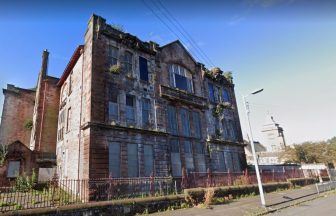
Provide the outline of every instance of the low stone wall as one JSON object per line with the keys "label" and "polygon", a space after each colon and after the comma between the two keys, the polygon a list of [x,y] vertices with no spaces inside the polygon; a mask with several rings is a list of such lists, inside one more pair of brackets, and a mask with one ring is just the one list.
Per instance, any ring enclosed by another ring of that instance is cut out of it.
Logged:
{"label": "low stone wall", "polygon": [[116,216],[123,215],[133,215],[145,213],[150,213],[167,210],[173,206],[175,210],[176,209],[181,208],[182,203],[184,203],[185,199],[184,195],[169,195],[171,196],[157,197],[139,198],[122,200],[108,201],[94,202],[82,204],[63,206],[56,208],[47,208],[35,209],[21,210],[13,212],[4,213],[3,216],[8,215],[29,215],[70,216],[76,215],[77,216],[97,215],[104,216],[104,215],[108,216],[112,215]]}
{"label": "low stone wall", "polygon": [[[78,216],[85,215],[117,215],[133,215],[145,213],[151,213],[160,211],[164,211],[171,208],[178,209],[183,206],[187,206],[190,204],[195,205],[204,202],[206,190],[214,190],[214,197],[220,198],[221,197],[228,197],[233,198],[243,196],[241,195],[255,194],[259,193],[257,185],[241,185],[239,186],[230,186],[210,188],[201,188],[185,189],[185,194],[156,197],[138,198],[121,200],[94,202],[64,206],[53,208],[46,208],[22,210],[6,213],[2,215],[38,215],[67,216],[74,215]],[[314,179],[291,179],[290,181],[286,182],[263,184],[264,192],[271,192],[280,189],[288,189],[297,185],[305,185],[313,183]]]}

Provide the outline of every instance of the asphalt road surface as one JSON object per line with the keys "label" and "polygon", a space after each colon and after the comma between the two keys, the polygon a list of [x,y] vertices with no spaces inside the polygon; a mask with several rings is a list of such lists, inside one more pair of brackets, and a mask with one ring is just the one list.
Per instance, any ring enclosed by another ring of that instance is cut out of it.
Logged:
{"label": "asphalt road surface", "polygon": [[332,194],[325,195],[325,197],[320,198],[291,207],[282,210],[269,215],[276,216],[328,216],[336,216],[336,194],[332,192]]}

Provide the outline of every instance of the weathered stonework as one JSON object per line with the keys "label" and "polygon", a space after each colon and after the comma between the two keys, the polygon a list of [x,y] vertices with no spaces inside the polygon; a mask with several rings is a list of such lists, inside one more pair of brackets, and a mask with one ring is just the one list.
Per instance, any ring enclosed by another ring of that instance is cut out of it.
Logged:
{"label": "weathered stonework", "polygon": [[[60,102],[60,112],[72,109],[71,119],[65,118],[70,122],[71,128],[69,132],[64,132],[62,139],[57,141],[57,155],[59,175],[64,178],[106,178],[110,176],[109,165],[109,146],[114,143],[120,144],[120,177],[128,177],[128,144],[137,145],[138,169],[137,176],[145,176],[145,161],[149,159],[144,154],[144,145],[152,146],[153,152],[153,176],[167,176],[172,175],[172,162],[170,141],[175,138],[179,143],[179,153],[182,167],[190,166],[190,153],[185,151],[184,142],[190,142],[193,167],[190,171],[203,172],[208,168],[219,171],[240,171],[245,168],[246,164],[238,115],[232,80],[223,79],[215,80],[209,79],[205,74],[205,69],[203,65],[197,62],[193,58],[180,42],[176,41],[161,47],[153,42],[142,42],[137,37],[117,30],[105,23],[105,19],[95,15],[90,18],[85,36],[85,44],[76,50],[58,84],[63,92],[69,82],[70,73],[72,77],[71,83],[74,89],[70,95],[61,93]],[[230,95],[231,109],[225,109],[224,114],[221,119],[228,118],[234,121],[235,139],[225,138],[223,125],[219,129],[223,137],[214,137],[216,130],[212,110],[219,102],[209,102],[208,81],[228,90]],[[171,83],[169,68],[172,64],[180,66],[191,72],[193,91],[189,92],[175,88]],[[177,111],[177,127],[179,131],[177,136],[168,131],[168,105],[175,107]],[[113,120],[109,119],[109,95],[112,91],[118,95],[118,118]],[[231,163],[236,164],[223,170],[217,170],[216,164],[218,153],[229,152]],[[133,95],[134,99],[135,121],[130,124],[126,118],[127,114],[126,99],[127,94]],[[181,108],[185,108],[188,112],[190,124],[190,136],[184,136],[181,131],[184,121],[180,115]],[[142,110],[141,101],[142,97],[150,100],[149,123],[142,125]],[[140,80],[139,56],[147,59],[148,73],[148,81]],[[126,51],[132,53],[132,70],[125,72],[121,66]],[[118,51],[116,55],[117,66],[111,71],[110,67],[109,46],[113,46]],[[192,112],[200,113],[200,134],[192,123],[193,119]],[[199,170],[198,157],[204,157],[205,169]],[[195,149],[196,143],[201,143],[203,149],[202,156]],[[59,120],[58,131],[62,127]]]}
{"label": "weathered stonework", "polygon": [[[180,177],[184,167],[189,172],[205,172],[209,169],[216,172],[241,171],[246,165],[243,143],[232,78],[223,75],[221,70],[217,68],[211,72],[193,58],[184,46],[178,40],[161,47],[153,42],[144,42],[132,35],[113,28],[101,17],[94,15],[89,20],[84,39],[84,44],[77,47],[60,79],[52,78],[46,74],[48,53],[44,51],[41,71],[39,75],[36,93],[31,93],[35,112],[28,115],[32,117],[33,125],[29,147],[40,155],[57,153],[57,170],[60,178],[77,179],[119,177],[167,176]],[[39,161],[45,165],[45,160],[40,156]],[[214,110],[220,107],[215,116]]]}
{"label": "weathered stonework", "polygon": [[35,90],[26,89],[18,88],[13,85],[8,84],[7,89],[3,89],[4,97],[4,101],[3,110],[0,129],[0,144],[8,145],[16,141],[19,141],[28,147],[29,147],[31,129],[27,126],[32,120],[35,96]]}

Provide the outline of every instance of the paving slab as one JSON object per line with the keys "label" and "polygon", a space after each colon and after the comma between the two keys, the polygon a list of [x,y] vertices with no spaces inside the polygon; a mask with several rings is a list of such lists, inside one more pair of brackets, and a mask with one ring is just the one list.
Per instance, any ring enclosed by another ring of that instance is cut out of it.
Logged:
{"label": "paving slab", "polygon": [[256,196],[238,199],[231,202],[227,204],[215,205],[212,206],[212,209],[208,209],[196,207],[191,208],[172,211],[168,211],[154,214],[152,215],[159,216],[207,216],[230,215],[234,216],[245,215],[253,215],[261,213],[267,210],[273,210],[283,208],[303,201],[312,199],[318,196],[315,185],[308,185],[310,186],[303,187],[299,189],[288,190],[276,192],[269,193],[265,195],[266,202],[267,208],[260,208],[260,197]]}

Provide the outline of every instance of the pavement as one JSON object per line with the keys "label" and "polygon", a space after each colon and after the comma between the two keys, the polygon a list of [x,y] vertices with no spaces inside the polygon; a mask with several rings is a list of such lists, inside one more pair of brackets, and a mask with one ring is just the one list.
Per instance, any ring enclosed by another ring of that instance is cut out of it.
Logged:
{"label": "pavement", "polygon": [[329,216],[336,215],[336,193],[331,193],[333,194],[325,194],[324,196],[317,199],[299,204],[294,206],[290,208],[286,208],[276,212],[275,212],[269,215],[274,216],[313,216],[317,215],[324,216]]}
{"label": "pavement", "polygon": [[230,215],[234,216],[255,215],[259,215],[263,214],[267,212],[278,212],[282,209],[305,202],[315,199],[320,196],[317,193],[315,185],[308,185],[310,186],[303,187],[299,189],[288,190],[276,192],[269,193],[265,195],[266,203],[266,208],[260,207],[260,197],[256,196],[244,198],[233,200],[227,204],[213,205],[212,209],[208,209],[197,207],[190,208],[171,211],[167,211],[153,214],[153,215],[158,216],[209,216]]}

